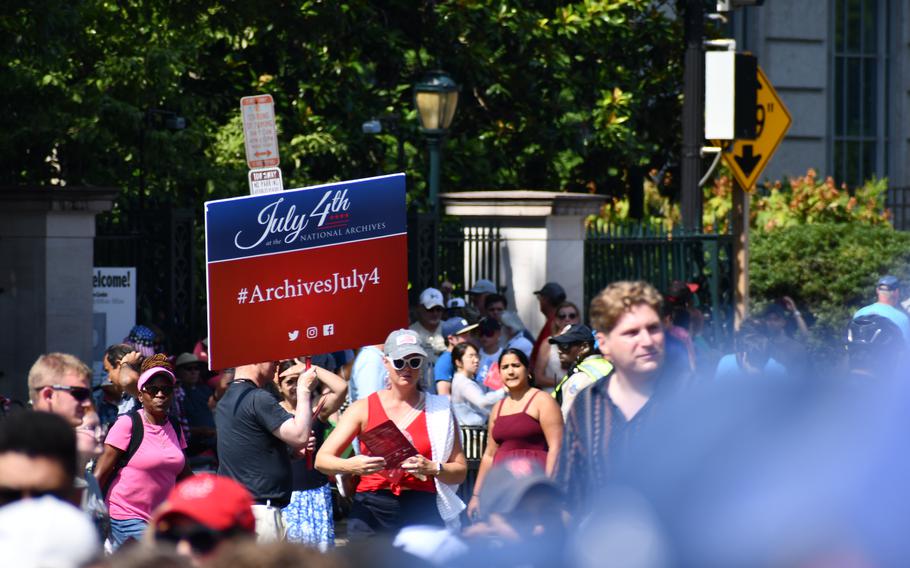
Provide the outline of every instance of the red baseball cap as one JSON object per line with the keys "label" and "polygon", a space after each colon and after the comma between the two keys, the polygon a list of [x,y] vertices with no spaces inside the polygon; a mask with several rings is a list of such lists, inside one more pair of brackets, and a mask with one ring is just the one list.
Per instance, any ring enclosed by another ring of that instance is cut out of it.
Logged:
{"label": "red baseball cap", "polygon": [[213,530],[222,531],[234,528],[253,533],[255,529],[255,521],[252,511],[253,500],[249,492],[239,483],[229,478],[212,474],[199,474],[188,478],[177,484],[156,514],[155,525],[175,515],[185,516]]}

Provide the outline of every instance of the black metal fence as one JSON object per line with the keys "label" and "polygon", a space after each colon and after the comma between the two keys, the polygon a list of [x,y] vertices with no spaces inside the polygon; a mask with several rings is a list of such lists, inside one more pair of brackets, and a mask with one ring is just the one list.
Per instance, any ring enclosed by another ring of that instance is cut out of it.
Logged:
{"label": "black metal fence", "polygon": [[609,283],[619,280],[646,280],[664,292],[674,280],[698,284],[696,295],[702,311],[706,314],[705,332],[718,340],[726,336],[731,328],[734,301],[733,256],[733,242],[731,234],[698,234],[672,233],[641,226],[614,226],[601,229],[590,227],[586,235],[585,248],[584,302],[587,307],[592,298]]}
{"label": "black metal fence", "polygon": [[478,226],[466,226],[456,218],[437,219],[431,214],[411,213],[408,217],[409,276],[412,302],[416,301],[416,296],[427,287],[439,287],[441,283],[447,280],[456,286],[456,295],[460,295],[478,279],[486,278],[501,286],[501,248],[502,238],[499,227],[494,225]]}
{"label": "black metal fence", "polygon": [[99,266],[135,266],[137,273],[137,323],[156,326],[165,334],[166,348],[170,350],[187,350],[206,333],[203,303],[197,287],[200,266],[196,261],[196,227],[194,210],[160,206],[140,207],[136,205],[98,216],[96,222],[96,235],[94,243],[94,265]]}

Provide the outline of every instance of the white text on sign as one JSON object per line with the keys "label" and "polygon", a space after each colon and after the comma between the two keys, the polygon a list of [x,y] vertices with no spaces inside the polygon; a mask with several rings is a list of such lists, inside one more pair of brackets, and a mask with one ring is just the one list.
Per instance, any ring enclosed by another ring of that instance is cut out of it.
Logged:
{"label": "white text on sign", "polygon": [[281,284],[270,286],[255,284],[252,288],[244,287],[237,291],[237,304],[250,304],[263,303],[314,295],[336,295],[340,292],[351,290],[363,293],[367,286],[380,284],[380,275],[378,267],[374,267],[370,272],[361,272],[353,268],[350,273],[343,274],[336,272],[327,278],[316,280],[305,281],[299,278],[294,283],[286,278]]}

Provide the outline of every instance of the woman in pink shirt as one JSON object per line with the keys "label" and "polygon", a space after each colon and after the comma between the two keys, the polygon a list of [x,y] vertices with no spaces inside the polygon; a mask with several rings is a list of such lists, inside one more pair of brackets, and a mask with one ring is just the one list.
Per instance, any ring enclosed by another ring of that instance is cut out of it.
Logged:
{"label": "woman in pink shirt", "polygon": [[163,502],[177,481],[192,474],[183,452],[187,445],[175,428],[169,416],[176,381],[172,368],[165,355],[157,354],[145,360],[138,382],[139,398],[142,408],[137,411],[143,430],[142,442],[127,463],[122,464],[130,444],[134,418],[130,415],[121,415],[111,428],[105,441],[104,451],[96,468],[95,475],[102,488],[106,488],[106,500],[109,510],[111,527],[110,542],[115,549],[130,539],[141,540],[154,510]]}

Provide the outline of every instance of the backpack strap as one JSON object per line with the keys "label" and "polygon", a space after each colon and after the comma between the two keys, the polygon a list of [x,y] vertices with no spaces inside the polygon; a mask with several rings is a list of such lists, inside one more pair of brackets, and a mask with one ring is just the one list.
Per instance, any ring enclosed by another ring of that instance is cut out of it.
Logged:
{"label": "backpack strap", "polygon": [[178,418],[176,416],[169,414],[168,418],[177,436],[178,442],[185,443],[182,426],[181,425]]}
{"label": "backpack strap", "polygon": [[103,488],[103,495],[106,496],[113,481],[119,473],[129,462],[138,450],[144,437],[144,428],[142,416],[139,415],[138,409],[135,409],[127,414],[131,420],[131,433],[129,442],[126,449],[114,466]]}

